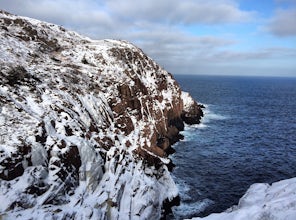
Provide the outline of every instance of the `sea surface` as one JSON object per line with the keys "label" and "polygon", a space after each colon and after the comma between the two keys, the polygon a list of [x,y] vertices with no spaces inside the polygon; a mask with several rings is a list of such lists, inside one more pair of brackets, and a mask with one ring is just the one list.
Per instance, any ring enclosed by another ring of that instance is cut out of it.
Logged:
{"label": "sea surface", "polygon": [[171,156],[173,162],[176,166],[172,173],[175,181],[180,189],[181,205],[173,208],[173,215],[168,219],[180,219],[207,215],[214,212],[221,212],[238,203],[240,197],[244,194],[251,184],[260,182],[269,183],[296,176],[296,78],[264,77],[204,76],[188,76],[179,75],[175,76],[183,90],[189,92],[197,101],[207,106],[204,110],[205,114],[201,124],[196,126],[187,126],[183,134],[185,138],[174,146],[176,153]]}

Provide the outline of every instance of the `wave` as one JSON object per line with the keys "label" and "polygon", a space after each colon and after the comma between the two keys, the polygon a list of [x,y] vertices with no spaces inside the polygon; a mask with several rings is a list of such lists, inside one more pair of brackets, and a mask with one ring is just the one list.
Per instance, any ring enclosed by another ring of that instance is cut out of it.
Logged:
{"label": "wave", "polygon": [[196,131],[198,129],[205,129],[211,126],[211,122],[213,121],[224,120],[229,119],[229,116],[225,116],[220,114],[215,113],[212,109],[216,108],[215,107],[214,105],[208,104],[201,104],[206,107],[203,109],[204,115],[204,117],[202,117],[201,121],[199,124],[191,125],[185,125],[185,130],[181,132],[184,136],[184,139],[181,141],[191,141],[195,139],[197,134]]}
{"label": "wave", "polygon": [[204,115],[203,119],[202,117],[202,122],[203,120],[209,122],[207,121],[214,120],[224,120],[228,118],[228,116],[221,115],[214,112],[213,111],[212,109],[215,108],[215,105],[207,104],[202,104],[206,107],[203,109]]}
{"label": "wave", "polygon": [[[196,202],[190,202],[192,199],[192,189],[190,185],[185,181],[180,179],[176,182],[177,188],[178,186],[179,194],[181,199],[181,203],[179,206],[175,206],[172,208],[173,216],[174,214],[174,219],[181,219],[186,218],[190,216],[195,216],[204,211],[210,206],[214,204],[214,201],[211,200],[206,198],[198,201]],[[174,174],[172,178],[175,178]]]}
{"label": "wave", "polygon": [[216,111],[211,109],[215,109],[215,105],[207,104],[201,104],[206,107],[203,109],[204,115],[204,116],[201,120],[201,122],[197,127],[199,126],[204,127],[200,125],[204,124],[205,125],[213,120],[224,120],[229,118],[229,117],[224,115],[218,114],[213,111]]}
{"label": "wave", "polygon": [[215,203],[212,200],[208,199],[204,199],[199,201],[191,203],[181,203],[180,206],[173,207],[172,209],[174,216],[177,219],[183,219],[185,216],[186,218],[189,216],[195,216],[202,212],[206,210],[206,208]]}
{"label": "wave", "polygon": [[[173,177],[175,180],[177,187],[179,191],[179,195],[181,200],[180,205],[172,208],[173,216],[174,214],[174,219],[182,219],[195,216],[205,211],[208,207],[213,205],[215,202],[207,198],[192,202],[192,195],[193,191],[197,193],[199,189],[194,189],[185,181],[181,179],[177,178],[173,175]],[[183,142],[191,142],[197,140],[199,140],[201,135],[203,135],[203,130],[214,125],[216,120],[225,120],[230,117],[219,114],[215,111],[216,106],[212,105],[202,104],[206,107],[203,110],[205,116],[201,119],[201,123],[196,125],[185,125],[185,129],[181,132],[184,137]],[[173,161],[176,160],[173,154],[171,157]],[[178,166],[175,168],[178,169]]]}
{"label": "wave", "polygon": [[[179,191],[180,196],[182,200],[190,200],[191,198],[191,196],[189,192],[190,191],[190,187],[185,181],[178,179],[178,182],[176,182],[177,187]],[[174,175],[173,178],[175,178]]]}

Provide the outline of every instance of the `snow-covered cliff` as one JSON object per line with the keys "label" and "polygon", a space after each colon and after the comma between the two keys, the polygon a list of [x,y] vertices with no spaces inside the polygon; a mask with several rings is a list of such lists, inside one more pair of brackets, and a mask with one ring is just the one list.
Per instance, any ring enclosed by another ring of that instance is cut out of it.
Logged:
{"label": "snow-covered cliff", "polygon": [[[183,103],[179,86],[170,74],[164,70],[138,48],[125,41],[105,40],[92,40],[69,31],[59,26],[31,19],[12,15],[0,10],[0,174],[0,219],[110,219],[129,219],[159,219],[161,215],[161,208],[164,200],[170,200],[179,194],[166,165],[169,161],[166,155],[171,145],[179,139],[179,131],[183,129]],[[197,123],[203,113],[196,103],[192,102],[194,111],[191,116]]]}

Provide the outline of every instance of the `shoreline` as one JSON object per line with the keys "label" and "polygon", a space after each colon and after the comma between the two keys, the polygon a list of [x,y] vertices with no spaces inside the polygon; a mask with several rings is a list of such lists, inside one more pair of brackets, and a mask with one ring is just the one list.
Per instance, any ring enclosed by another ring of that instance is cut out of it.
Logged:
{"label": "shoreline", "polygon": [[[185,139],[184,135],[180,133],[181,131],[185,131],[187,125],[188,126],[193,125],[197,125],[201,124],[201,121],[204,116],[204,112],[203,109],[206,109],[205,105],[197,103],[190,95],[191,100],[193,104],[190,105],[191,109],[191,112],[187,109],[187,111],[182,113],[182,118],[181,116],[184,125],[182,130],[179,130],[179,133],[177,135],[177,141],[176,141],[169,146],[166,150],[167,156],[172,155],[178,153],[173,147],[173,145],[178,143],[180,141]],[[166,219],[168,215],[172,214],[172,208],[175,206],[179,206],[181,203],[181,199],[180,194],[178,191],[178,195],[171,200],[167,199],[163,202],[162,209],[162,213],[161,220],[165,220]],[[168,158],[170,162],[164,166],[167,166],[171,176],[173,170],[176,165],[171,158]],[[185,101],[185,105],[187,104],[187,107],[190,104]],[[186,94],[186,96],[188,95],[190,94]]]}

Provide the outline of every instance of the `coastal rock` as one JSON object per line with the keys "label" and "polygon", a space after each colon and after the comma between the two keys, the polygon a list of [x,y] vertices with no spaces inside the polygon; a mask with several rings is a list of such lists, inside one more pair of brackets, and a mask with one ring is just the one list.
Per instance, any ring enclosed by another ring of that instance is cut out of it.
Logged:
{"label": "coastal rock", "polygon": [[218,220],[222,219],[235,220],[247,220],[252,219],[256,220],[267,219],[281,220],[286,219],[296,219],[296,198],[295,194],[296,190],[296,178],[292,178],[273,183],[272,185],[261,183],[252,184],[245,194],[240,200],[238,205],[230,208],[224,212],[220,213],[215,213],[203,218],[192,218],[195,220]]}
{"label": "coastal rock", "polygon": [[200,123],[201,118],[203,117],[203,113],[202,108],[204,108],[204,106],[199,104],[191,97],[189,93],[185,92],[182,92],[181,97],[183,101],[183,106],[184,104],[183,110],[181,116],[182,120],[187,124],[191,125]]}
{"label": "coastal rock", "polygon": [[116,219],[120,218],[131,219],[160,219],[163,201],[171,201],[179,195],[177,188],[169,173],[167,166],[170,162],[167,156],[170,150],[170,146],[180,138],[179,131],[184,128],[183,121],[193,123],[195,119],[190,122],[187,118],[196,118],[202,116],[195,103],[185,105],[184,111],[180,87],[171,75],[143,53],[140,49],[125,41],[107,40],[92,40],[67,30],[62,27],[32,19],[13,15],[0,10],[0,67],[0,219]]}

